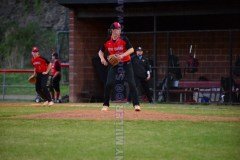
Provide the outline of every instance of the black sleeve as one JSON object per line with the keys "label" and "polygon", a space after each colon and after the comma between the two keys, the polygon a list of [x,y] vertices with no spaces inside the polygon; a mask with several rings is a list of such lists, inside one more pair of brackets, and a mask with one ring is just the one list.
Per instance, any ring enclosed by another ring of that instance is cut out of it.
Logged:
{"label": "black sleeve", "polygon": [[132,45],[126,36],[124,36],[123,39],[126,43],[126,48],[127,50],[134,47]]}
{"label": "black sleeve", "polygon": [[146,71],[150,71],[150,67],[148,59],[147,58],[145,59],[146,61],[145,67]]}
{"label": "black sleeve", "polygon": [[45,60],[47,64],[51,63],[45,58],[41,56],[42,59]]}
{"label": "black sleeve", "polygon": [[103,45],[99,47],[99,51],[100,50],[103,52],[107,51],[106,50],[105,46],[106,42],[111,38],[109,37],[107,37],[107,40],[106,38]]}
{"label": "black sleeve", "polygon": [[98,49],[101,50],[103,52],[105,52],[105,45],[104,44]]}
{"label": "black sleeve", "polygon": [[135,55],[134,53],[130,55],[132,60],[133,59],[136,57],[136,53]]}

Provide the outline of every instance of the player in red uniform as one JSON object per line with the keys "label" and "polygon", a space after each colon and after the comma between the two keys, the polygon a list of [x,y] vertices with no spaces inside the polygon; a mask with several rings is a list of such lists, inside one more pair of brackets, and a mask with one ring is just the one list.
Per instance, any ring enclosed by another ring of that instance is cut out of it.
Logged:
{"label": "player in red uniform", "polygon": [[[115,22],[110,26],[111,35],[110,37],[99,50],[98,54],[101,60],[101,63],[107,67],[108,63],[104,56],[104,52],[108,52],[109,56],[115,54],[118,58],[125,72],[125,77],[127,82],[128,82],[133,99],[133,105],[135,109],[135,111],[140,111],[139,101],[137,93],[136,86],[134,79],[133,69],[132,67],[130,53],[131,55],[134,51],[134,50],[131,44],[127,38],[128,37],[122,36],[121,35],[121,30],[122,28],[120,24],[121,23]],[[118,69],[118,65],[114,66],[110,66],[108,70],[107,81],[105,85],[104,97],[104,101],[102,111],[107,111],[109,107],[109,105],[110,93],[113,86],[115,84],[116,78],[115,79]]]}
{"label": "player in red uniform", "polygon": [[37,47],[33,47],[32,50],[32,56],[33,56],[31,61],[33,66],[34,66],[34,74],[36,77],[36,82],[35,87],[36,91],[43,100],[44,98],[45,102],[44,101],[43,105],[48,105],[50,106],[54,104],[54,103],[51,99],[51,97],[49,91],[47,87],[48,76],[49,76],[48,74],[51,68],[51,64],[48,60],[44,58],[40,55],[39,50]]}
{"label": "player in red uniform", "polygon": [[61,64],[58,58],[58,55],[55,51],[52,55],[52,59],[51,64],[52,64],[50,76],[51,76],[51,83],[50,90],[51,96],[54,101],[58,103],[61,103],[61,100],[59,99],[60,95],[60,88],[61,72]]}

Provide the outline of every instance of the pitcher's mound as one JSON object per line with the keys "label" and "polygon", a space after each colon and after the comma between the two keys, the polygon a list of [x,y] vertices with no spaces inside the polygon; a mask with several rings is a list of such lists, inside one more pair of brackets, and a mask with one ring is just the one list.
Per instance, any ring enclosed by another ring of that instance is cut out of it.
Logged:
{"label": "pitcher's mound", "polygon": [[93,120],[112,120],[124,118],[122,119],[127,120],[142,120],[163,121],[174,121],[178,120],[191,121],[234,121],[238,122],[240,121],[240,117],[229,117],[211,116],[189,115],[179,114],[165,113],[157,111],[144,110],[139,112],[136,112],[132,110],[117,111],[113,110],[107,111],[101,111],[98,109],[93,109],[89,110],[85,110],[65,111],[50,113],[35,114],[29,115],[18,116],[18,117],[30,119],[72,119]]}

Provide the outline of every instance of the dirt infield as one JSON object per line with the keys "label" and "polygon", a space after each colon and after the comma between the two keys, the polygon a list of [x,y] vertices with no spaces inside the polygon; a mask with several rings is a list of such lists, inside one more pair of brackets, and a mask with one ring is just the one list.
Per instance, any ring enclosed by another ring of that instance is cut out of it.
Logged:
{"label": "dirt infield", "polygon": [[[55,106],[62,107],[80,107],[79,109],[58,111],[47,113],[37,113],[29,115],[22,115],[14,116],[13,118],[36,119],[70,119],[91,120],[115,120],[117,116],[121,116],[120,113],[116,114],[115,108],[111,108],[111,110],[106,112],[100,111],[101,108],[95,107],[99,105],[88,103],[90,104],[80,103],[72,103],[68,104],[59,104]],[[170,113],[153,110],[145,110],[143,107],[143,110],[139,112],[135,112],[134,110],[124,108],[124,120],[139,120],[162,121],[178,121],[176,120],[185,121],[205,121],[236,122],[240,122],[240,117],[236,116],[235,117],[231,117],[211,115],[192,115],[188,114]],[[0,107],[33,107],[42,108],[42,105],[37,103],[0,103]]]}
{"label": "dirt infield", "polygon": [[[136,112],[132,110],[124,110],[124,120],[141,120],[162,121],[175,121],[179,120],[188,121],[217,121],[230,122],[228,121],[235,122],[240,122],[240,117],[230,117],[210,116],[188,115],[182,114],[162,113],[163,112],[144,110],[146,111]],[[121,116],[121,112],[115,112],[115,110],[106,111],[106,112],[101,111],[98,109],[93,109],[89,110],[85,109],[87,110],[64,111],[52,113],[45,113],[28,115],[18,116],[18,118],[35,119],[72,119],[93,120],[113,120],[117,117]]]}

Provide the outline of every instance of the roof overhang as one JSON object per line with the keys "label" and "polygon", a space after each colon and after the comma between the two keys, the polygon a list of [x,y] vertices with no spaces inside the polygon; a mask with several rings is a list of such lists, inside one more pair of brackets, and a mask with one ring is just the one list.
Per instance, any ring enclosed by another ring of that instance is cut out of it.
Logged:
{"label": "roof overhang", "polygon": [[174,16],[197,15],[240,15],[240,5],[237,1],[233,0],[220,0],[222,1],[216,0],[57,0],[59,4],[74,10],[76,11],[78,17],[86,18],[95,17],[114,17],[119,16],[120,12],[117,11],[116,7],[124,4],[124,13],[122,13],[124,17],[147,16]]}
{"label": "roof overhang", "polygon": [[57,0],[59,4],[64,5],[68,5],[85,4],[115,4],[122,3],[120,4],[125,3],[123,4],[132,3],[154,3],[171,2],[180,2],[197,1],[207,1],[205,0]]}

